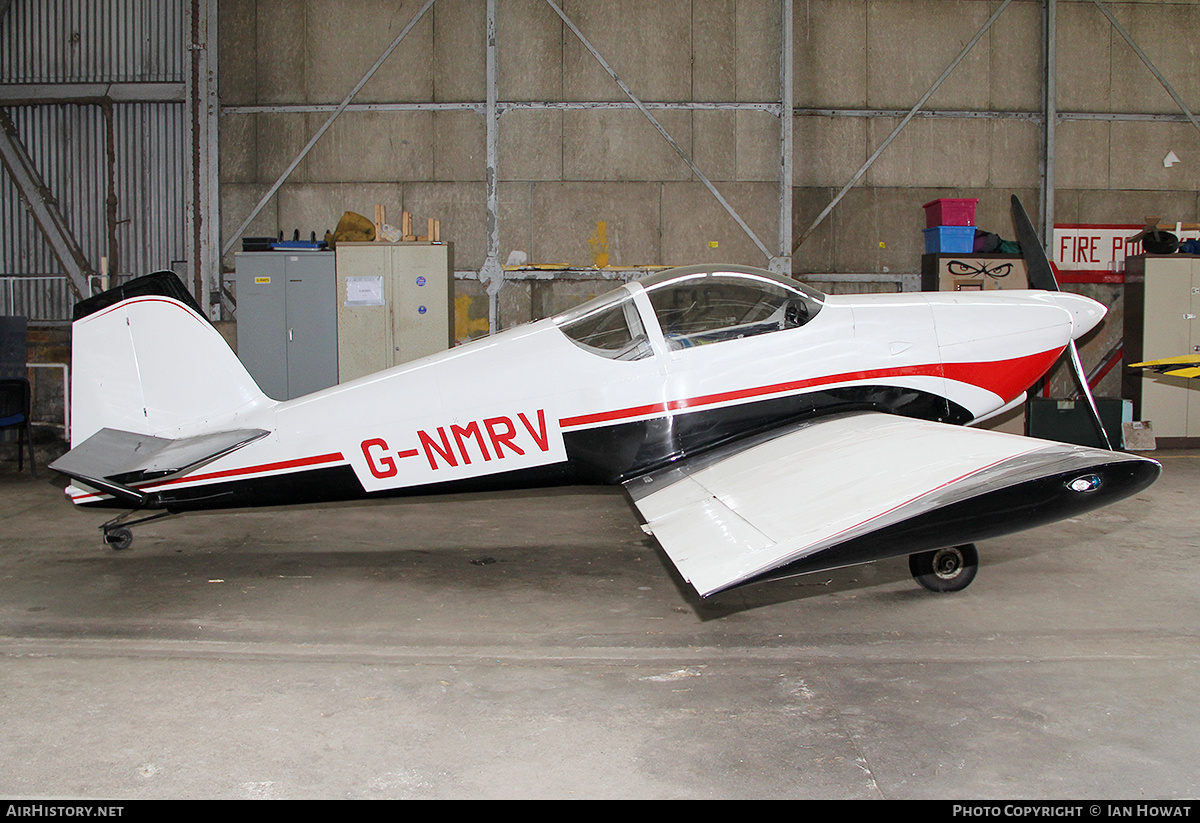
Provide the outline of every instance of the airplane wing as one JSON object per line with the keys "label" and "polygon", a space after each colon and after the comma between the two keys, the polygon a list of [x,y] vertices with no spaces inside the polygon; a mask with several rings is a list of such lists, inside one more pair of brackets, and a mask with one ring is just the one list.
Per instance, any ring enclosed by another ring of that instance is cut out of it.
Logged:
{"label": "airplane wing", "polygon": [[1193,355],[1185,355],[1129,364],[1133,368],[1142,368],[1146,370],[1160,373],[1170,376],[1192,378],[1200,376],[1200,357]]}
{"label": "airplane wing", "polygon": [[107,428],[103,428],[51,464],[50,468],[135,506],[141,506],[146,500],[146,495],[129,484],[141,481],[185,473],[233,451],[269,433],[261,429],[242,429],[211,433],[188,438],[168,439]]}
{"label": "airplane wing", "polygon": [[676,464],[624,483],[645,522],[644,529],[655,537],[685,579],[704,597],[746,583],[967,543],[1034,526],[1102,505],[1146,486],[1158,475],[1159,465],[1145,458],[1013,435],[877,413],[861,413],[803,423]]}

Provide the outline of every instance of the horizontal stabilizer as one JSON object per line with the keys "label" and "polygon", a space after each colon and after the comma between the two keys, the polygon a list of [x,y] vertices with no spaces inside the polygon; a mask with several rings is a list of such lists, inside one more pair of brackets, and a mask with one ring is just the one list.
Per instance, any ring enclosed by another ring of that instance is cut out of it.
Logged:
{"label": "horizontal stabilizer", "polygon": [[184,473],[208,463],[268,434],[264,429],[243,429],[211,433],[187,438],[169,439],[104,428],[52,463],[49,468],[138,506],[145,503],[146,495],[128,485],[136,482]]}

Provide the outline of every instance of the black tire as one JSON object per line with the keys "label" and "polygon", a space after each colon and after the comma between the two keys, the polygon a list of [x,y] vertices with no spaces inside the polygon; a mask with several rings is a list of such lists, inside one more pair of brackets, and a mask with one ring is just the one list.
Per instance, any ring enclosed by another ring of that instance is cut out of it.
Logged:
{"label": "black tire", "polygon": [[130,529],[123,527],[118,527],[104,532],[104,539],[105,543],[115,550],[122,550],[126,549],[132,544],[133,536]]}
{"label": "black tire", "polygon": [[974,544],[964,544],[959,546],[946,548],[910,555],[909,560],[910,571],[914,579],[923,587],[932,592],[941,593],[957,592],[966,588],[975,578],[978,567],[978,554]]}

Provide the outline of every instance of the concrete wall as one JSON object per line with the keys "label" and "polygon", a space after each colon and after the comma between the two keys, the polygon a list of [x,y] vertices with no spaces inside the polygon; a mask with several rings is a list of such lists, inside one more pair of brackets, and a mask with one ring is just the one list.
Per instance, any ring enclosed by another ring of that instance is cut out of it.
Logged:
{"label": "concrete wall", "polygon": [[[764,266],[768,261],[641,115],[634,111],[519,110],[503,114],[499,129],[500,261],[519,249],[535,264],[593,265],[603,251],[615,267],[729,261]],[[401,209],[442,220],[442,236],[456,244],[456,269],[478,270],[486,253],[484,117],[473,112],[345,112],[247,231],[252,235],[330,230],[347,209],[370,216],[380,202],[397,225]],[[925,202],[939,196],[979,197],[978,225],[1011,238],[1007,197],[1017,192],[1036,218],[1041,127],[1023,118],[916,118],[793,257],[793,272],[919,272]],[[779,101],[780,0],[564,0],[562,8],[636,92],[646,101]],[[1000,4],[975,0],[794,0],[794,104],[803,108],[908,110]],[[222,0],[220,6],[220,95],[223,106],[338,103],[420,7],[418,0]],[[1060,222],[1140,222],[1146,214],[1194,222],[1200,181],[1200,132],[1187,123],[1068,120],[1058,126],[1056,219]],[[769,112],[663,111],[661,121],[772,251],[778,242],[779,125]],[[483,102],[486,93],[484,0],[438,0],[355,102]],[[615,101],[624,97],[544,0],[498,0],[499,101]],[[1091,2],[1058,2],[1058,109],[1063,112],[1179,114],[1177,106]],[[1041,107],[1041,2],[1014,1],[926,106],[932,110],[1035,112]],[[328,113],[229,114],[220,121],[223,230],[233,230],[326,118]],[[899,121],[892,117],[798,116],[794,118],[793,231],[797,239]],[[1113,12],[1195,112],[1200,109],[1200,2],[1110,2]],[[555,296],[507,285],[500,298],[506,324],[558,307]],[[481,287],[462,283],[472,317],[487,316]],[[1184,162],[1165,169],[1161,160],[1172,149]]]}

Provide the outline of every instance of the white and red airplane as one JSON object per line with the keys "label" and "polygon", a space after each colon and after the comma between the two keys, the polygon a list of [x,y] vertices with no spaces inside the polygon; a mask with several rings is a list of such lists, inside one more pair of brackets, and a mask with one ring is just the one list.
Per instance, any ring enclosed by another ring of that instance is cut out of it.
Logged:
{"label": "white and red airplane", "polygon": [[283,403],[266,397],[176,279],[156,274],[80,304],[73,330],[72,450],[50,466],[73,479],[66,492],[74,503],[132,509],[101,527],[110,546],[128,547],[131,524],[173,512],[404,495],[577,484],[623,484],[646,525],[685,579],[704,597],[746,583],[908,554],[914,577],[935,592],[962,589],[976,574],[976,541],[1069,517],[1135,493],[1158,478],[1160,464],[1137,456],[968,427],[1010,407],[1106,312],[1091,298],[1049,290],[828,296],[765,271],[735,265],[670,269],[622,286],[571,311]]}

